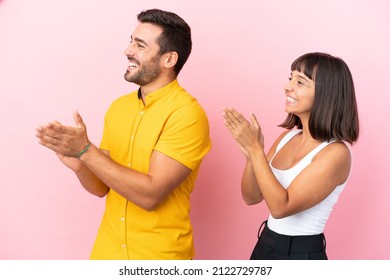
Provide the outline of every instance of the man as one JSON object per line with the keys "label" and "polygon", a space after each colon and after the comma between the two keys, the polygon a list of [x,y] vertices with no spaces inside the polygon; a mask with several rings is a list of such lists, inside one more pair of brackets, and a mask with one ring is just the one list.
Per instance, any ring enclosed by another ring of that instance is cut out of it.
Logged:
{"label": "man", "polygon": [[91,259],[192,259],[194,255],[192,228],[189,215],[190,209],[190,197],[202,160],[211,148],[207,116],[197,101],[178,84],[177,77],[192,50],[191,29],[184,20],[174,13],[153,9],[139,13],[138,18],[139,23],[131,37],[131,41],[125,52],[130,63],[125,74],[125,79],[140,86],[139,90],[119,98],[112,103],[106,114],[103,137],[99,149],[89,141],[82,118],[78,113],[73,114],[77,127],[64,126],[57,122],[53,122],[46,126],[37,128],[37,135],[42,145],[56,152],[61,161],[75,172],[83,187],[92,194],[101,197],[106,196],[106,208],[91,255]]}

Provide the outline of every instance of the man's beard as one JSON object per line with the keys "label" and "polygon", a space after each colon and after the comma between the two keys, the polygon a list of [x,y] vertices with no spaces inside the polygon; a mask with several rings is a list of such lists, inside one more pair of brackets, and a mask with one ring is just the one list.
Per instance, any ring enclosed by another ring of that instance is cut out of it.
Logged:
{"label": "man's beard", "polygon": [[154,58],[148,63],[144,65],[140,66],[137,72],[133,74],[131,74],[128,72],[125,73],[124,77],[126,81],[135,83],[136,84],[142,86],[146,85],[152,82],[158,78],[162,71],[159,65],[160,56],[157,56]]}

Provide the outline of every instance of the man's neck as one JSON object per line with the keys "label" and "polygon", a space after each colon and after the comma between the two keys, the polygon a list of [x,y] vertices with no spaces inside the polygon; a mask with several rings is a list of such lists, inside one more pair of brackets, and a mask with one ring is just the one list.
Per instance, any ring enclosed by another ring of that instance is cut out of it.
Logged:
{"label": "man's neck", "polygon": [[165,78],[167,79],[160,79],[153,81],[153,82],[146,85],[141,86],[140,88],[142,101],[145,103],[146,96],[151,93],[156,91],[164,87],[169,84],[177,78],[169,78],[171,79]]}

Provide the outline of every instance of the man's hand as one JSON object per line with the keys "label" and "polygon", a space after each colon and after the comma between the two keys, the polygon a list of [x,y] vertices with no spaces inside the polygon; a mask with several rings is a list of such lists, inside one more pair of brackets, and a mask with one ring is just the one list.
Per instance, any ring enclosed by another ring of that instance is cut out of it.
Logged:
{"label": "man's hand", "polygon": [[62,162],[67,166],[73,169],[75,168],[78,169],[79,167],[74,160],[67,159],[67,157],[76,157],[80,151],[84,149],[89,142],[86,130],[86,127],[79,113],[75,112],[73,116],[77,127],[65,126],[60,123],[56,121],[50,123],[45,126],[41,126],[36,129],[36,135],[39,139],[39,143],[44,146],[54,151],[59,157]]}
{"label": "man's hand", "polygon": [[81,169],[83,167],[83,163],[78,159],[73,157],[68,157],[57,153],[57,156],[64,165],[72,170],[76,173],[78,173]]}

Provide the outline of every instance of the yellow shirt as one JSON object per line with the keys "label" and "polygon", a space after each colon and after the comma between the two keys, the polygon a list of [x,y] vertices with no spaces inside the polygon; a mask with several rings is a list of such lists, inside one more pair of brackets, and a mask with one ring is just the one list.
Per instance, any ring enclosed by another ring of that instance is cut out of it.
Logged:
{"label": "yellow shirt", "polygon": [[122,165],[147,174],[152,151],[156,150],[168,156],[189,167],[192,171],[186,180],[171,193],[155,210],[148,212],[129,201],[111,189],[106,198],[106,208],[91,255],[91,259],[190,259],[194,257],[193,234],[190,219],[190,195],[193,189],[202,159],[207,154],[211,147],[207,116],[195,98],[190,95],[175,80],[165,87],[147,95],[144,105],[136,92],[121,97],[112,103],[106,115],[103,136],[100,148],[109,151],[112,159]]}

